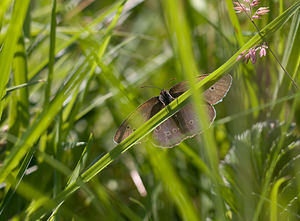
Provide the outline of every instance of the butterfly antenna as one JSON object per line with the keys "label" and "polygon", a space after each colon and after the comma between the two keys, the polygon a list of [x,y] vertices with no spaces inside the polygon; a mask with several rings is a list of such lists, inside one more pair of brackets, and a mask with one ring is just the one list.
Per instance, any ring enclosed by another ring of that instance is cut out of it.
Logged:
{"label": "butterfly antenna", "polygon": [[148,88],[146,87],[151,88],[155,88],[161,90],[163,90],[161,88],[149,85],[144,85],[146,86],[142,86],[139,88]]}
{"label": "butterfly antenna", "polygon": [[145,87],[160,89],[158,90],[163,90],[170,82],[176,80],[176,78],[172,78],[174,79],[170,79],[164,86],[163,89],[158,87],[149,85],[142,86],[139,88],[147,88]]}
{"label": "butterfly antenna", "polygon": [[164,88],[171,82],[177,79],[175,78],[170,79],[166,84],[165,84],[163,88]]}

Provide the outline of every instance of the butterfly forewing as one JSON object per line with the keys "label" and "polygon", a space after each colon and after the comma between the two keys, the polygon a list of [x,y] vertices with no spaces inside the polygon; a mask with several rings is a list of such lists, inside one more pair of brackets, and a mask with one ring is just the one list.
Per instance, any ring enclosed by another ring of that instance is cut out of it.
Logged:
{"label": "butterfly forewing", "polygon": [[153,97],[148,100],[137,108],[136,111],[131,114],[121,125],[118,129],[114,137],[114,142],[119,143],[129,136],[136,129],[153,116],[157,113],[163,108],[163,104],[159,101],[158,97]]}
{"label": "butterfly forewing", "polygon": [[[171,88],[170,87],[169,93],[175,98],[179,97],[182,94],[189,89],[188,83],[185,81],[178,83]],[[197,81],[201,81],[203,79],[207,76],[209,75],[205,74],[197,77]]]}
{"label": "butterfly forewing", "polygon": [[218,81],[210,87],[204,92],[205,101],[212,105],[216,104],[222,101],[222,100],[226,95],[230,87],[231,87],[232,79],[231,75],[228,74],[224,76]]}
{"label": "butterfly forewing", "polygon": [[[228,91],[231,85],[232,79],[231,75],[227,74],[205,91],[204,94],[205,101],[213,105],[221,101]],[[187,82],[181,82],[173,86],[169,91],[169,92],[174,98],[178,97],[182,94],[189,89]],[[209,75],[205,74],[197,77],[197,81],[201,81],[202,80]]]}

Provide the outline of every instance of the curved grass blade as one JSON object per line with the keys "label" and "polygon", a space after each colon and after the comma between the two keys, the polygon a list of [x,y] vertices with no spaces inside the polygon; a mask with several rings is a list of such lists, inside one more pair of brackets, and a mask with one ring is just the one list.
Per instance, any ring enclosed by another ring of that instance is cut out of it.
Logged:
{"label": "curved grass blade", "polygon": [[277,221],[277,205],[278,201],[277,200],[279,188],[281,184],[288,180],[288,178],[279,178],[281,179],[277,180],[272,189],[271,194],[270,212],[270,221]]}
{"label": "curved grass blade", "polygon": [[53,0],[52,2],[51,19],[50,38],[49,57],[49,62],[48,69],[49,69],[47,77],[47,81],[45,90],[45,94],[44,105],[46,106],[49,104],[51,95],[51,89],[53,78],[54,67],[55,59],[55,54],[56,34],[56,0]]}

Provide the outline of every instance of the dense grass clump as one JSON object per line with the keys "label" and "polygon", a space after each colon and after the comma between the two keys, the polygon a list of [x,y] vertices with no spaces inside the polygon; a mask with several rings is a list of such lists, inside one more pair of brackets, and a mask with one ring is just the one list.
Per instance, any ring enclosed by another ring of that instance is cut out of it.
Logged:
{"label": "dense grass clump", "polygon": [[[135,0],[105,1],[81,0],[58,1],[0,0],[0,84],[0,220],[195,220],[300,220],[300,214],[300,131],[299,67],[300,63],[300,1],[261,1],[262,6],[269,7],[252,14],[252,18],[262,16],[253,24],[243,11],[237,15],[232,1]],[[148,135],[160,124],[173,115],[188,103],[192,103],[203,127],[207,128],[198,136],[188,139],[171,149],[155,147]],[[170,87],[181,81],[186,81],[190,89],[148,121],[143,123],[126,139],[119,144],[113,142],[114,133],[124,120],[141,104],[151,97],[160,95],[156,87]],[[222,102],[216,105],[216,119],[209,128],[201,92],[229,73],[233,79],[231,88]],[[197,83],[195,77],[205,73],[212,73],[203,80]],[[155,87],[140,88],[148,84]],[[248,1],[238,1],[244,4]]]}

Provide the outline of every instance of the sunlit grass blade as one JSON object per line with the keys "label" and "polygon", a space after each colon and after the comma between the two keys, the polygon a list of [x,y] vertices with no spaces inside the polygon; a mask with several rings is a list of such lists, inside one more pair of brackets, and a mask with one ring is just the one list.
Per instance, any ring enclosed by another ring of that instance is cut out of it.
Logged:
{"label": "sunlit grass blade", "polygon": [[272,189],[271,194],[270,213],[270,221],[277,221],[278,214],[277,213],[277,207],[278,199],[277,201],[278,196],[278,192],[281,184],[285,182],[288,179],[286,178],[279,178],[281,179],[277,180]]}
{"label": "sunlit grass blade", "polygon": [[55,59],[56,31],[56,0],[53,0],[52,3],[51,19],[50,36],[49,58],[48,70],[47,81],[46,85],[45,94],[44,104],[47,108],[48,103],[49,105],[51,94],[51,89],[53,78],[54,65]]}
{"label": "sunlit grass blade", "polygon": [[81,157],[78,162],[70,177],[70,178],[67,183],[67,186],[75,182],[78,178],[80,174],[84,169],[86,164],[87,158],[90,153],[92,145],[92,135],[90,135],[89,139],[86,146],[85,147],[81,155]]}
{"label": "sunlit grass blade", "polygon": [[[287,42],[285,45],[285,49],[282,61],[282,64],[287,70],[291,75],[292,78],[296,79],[297,75],[298,71],[299,73],[300,57],[299,45],[300,39],[300,12],[298,11],[294,16],[289,33]],[[273,100],[279,99],[280,97],[285,96],[288,92],[290,88],[291,84],[290,79],[287,78],[283,70],[280,70],[279,74],[279,78],[276,85]],[[274,118],[279,116],[282,109],[280,105],[277,105],[272,108],[272,115]]]}
{"label": "sunlit grass blade", "polygon": [[[177,39],[173,41],[173,46],[178,54],[179,60],[181,66],[180,70],[189,83],[192,100],[194,105],[194,109],[198,115],[200,120],[199,127],[205,129],[209,127],[208,117],[205,109],[201,108],[204,102],[202,98],[195,85],[196,83],[196,78],[195,78],[198,73],[196,63],[194,57],[191,39],[191,32],[187,23],[184,9],[182,5],[176,2],[170,0],[168,1],[163,1],[164,10],[168,25],[169,30],[172,38]],[[205,151],[205,156],[207,160],[208,165],[210,174],[216,195],[214,198],[214,202],[216,206],[217,219],[221,219],[225,213],[223,210],[224,208],[223,201],[220,194],[219,183],[223,183],[222,182],[218,169],[218,160],[216,144],[212,131],[213,130],[207,129],[202,134],[203,140],[203,144]]]}
{"label": "sunlit grass blade", "polygon": [[6,206],[7,207],[9,204],[11,199],[15,193],[15,190],[18,188],[19,184],[23,178],[23,177],[25,174],[25,172],[29,165],[31,161],[36,148],[31,148],[29,152],[26,155],[20,167],[17,175],[16,178],[17,181],[14,186],[10,186],[10,187],[7,192],[3,198],[1,202],[0,211],[0,217],[3,212]]}
{"label": "sunlit grass blade", "polygon": [[12,1],[13,0],[3,0],[2,2],[1,0],[0,15],[0,25],[1,23],[0,28],[1,31],[2,27],[2,26],[4,22],[3,23],[4,17],[4,16],[8,8]]}
{"label": "sunlit grass blade", "polygon": [[[17,110],[17,117],[16,122],[19,122],[22,127],[23,128],[24,128],[28,125],[29,121],[29,100],[28,98],[29,94],[28,89],[25,85],[27,84],[29,87],[28,78],[28,69],[27,58],[24,39],[23,35],[22,36],[21,34],[18,42],[14,59],[13,63],[14,77],[14,84],[15,86],[9,89],[10,88],[7,89],[6,94],[16,89],[20,89],[15,93],[17,106],[15,107],[11,107]],[[22,87],[24,84],[24,88]]]}
{"label": "sunlit grass blade", "polygon": [[[27,9],[30,1],[29,0],[25,0],[23,1],[15,1],[14,7],[11,20],[9,24],[9,27],[7,32],[6,33],[3,47],[0,54],[1,79],[0,84],[0,96],[1,98],[5,95],[6,91],[7,84],[9,79],[11,67],[13,59],[14,54],[16,50],[17,44],[17,42],[20,36],[22,30],[22,26],[24,21]],[[4,101],[0,101],[0,119],[1,119],[3,108]]]}
{"label": "sunlit grass blade", "polygon": [[[82,153],[81,157],[78,162],[74,170],[73,171],[69,171],[68,169],[63,166],[60,167],[65,169],[59,171],[65,171],[64,173],[65,175],[69,175],[71,172],[71,175],[67,184],[67,186],[75,181],[78,177],[81,171],[84,169],[88,155],[90,152],[92,141],[92,136],[90,136],[89,140]],[[53,211],[49,219],[56,218],[60,207],[61,207],[62,203],[60,203]],[[56,167],[57,165],[61,165],[59,161],[54,161],[53,159],[48,161],[48,162],[52,164],[53,167]],[[45,157],[47,157],[46,160],[50,157],[45,156],[45,154],[43,153],[39,153]]]}
{"label": "sunlit grass blade", "polygon": [[236,34],[235,36],[236,36],[238,42],[240,47],[242,47],[244,45],[244,41],[242,33],[241,27],[236,14],[233,8],[233,2],[230,0],[226,0],[226,4],[228,9],[228,13],[232,23],[234,30]]}

